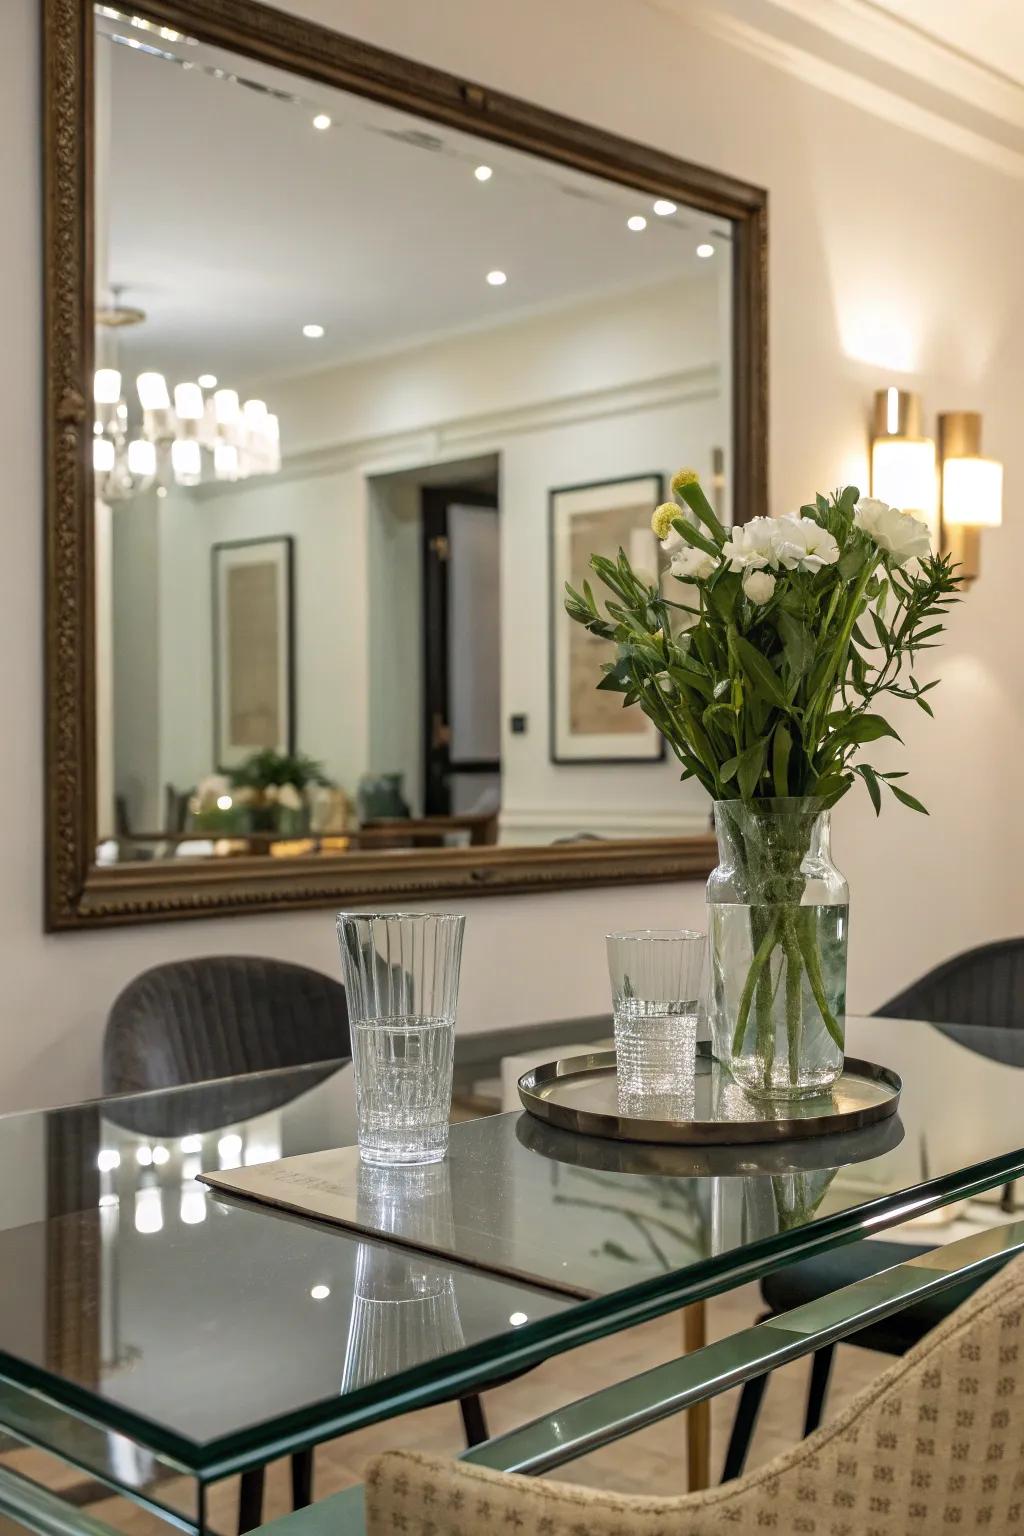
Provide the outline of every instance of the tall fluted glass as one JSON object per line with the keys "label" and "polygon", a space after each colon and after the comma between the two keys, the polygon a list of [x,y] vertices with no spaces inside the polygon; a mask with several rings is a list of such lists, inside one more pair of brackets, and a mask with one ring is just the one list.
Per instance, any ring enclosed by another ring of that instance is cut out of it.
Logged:
{"label": "tall fluted glass", "polygon": [[463,915],[411,913],[339,913],[337,926],[351,1027],[359,1148],[363,1161],[377,1164],[428,1163],[442,1160],[447,1150],[452,1084],[454,1034],[464,923]]}

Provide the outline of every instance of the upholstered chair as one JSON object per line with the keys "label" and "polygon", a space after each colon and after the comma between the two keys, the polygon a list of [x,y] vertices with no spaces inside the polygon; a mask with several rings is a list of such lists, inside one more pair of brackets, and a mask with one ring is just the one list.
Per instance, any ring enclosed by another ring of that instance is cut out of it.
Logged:
{"label": "upholstered chair", "polygon": [[730,1484],[678,1498],[623,1495],[508,1474],[410,1452],[389,1453],[375,1460],[367,1471],[367,1536],[477,1536],[508,1531],[514,1536],[709,1536],[713,1533],[774,1531],[798,1536],[934,1536],[951,1529],[997,1536],[1024,1530],[1024,1261],[1022,1257],[1006,1267],[865,1390],[842,1415],[787,1453]]}

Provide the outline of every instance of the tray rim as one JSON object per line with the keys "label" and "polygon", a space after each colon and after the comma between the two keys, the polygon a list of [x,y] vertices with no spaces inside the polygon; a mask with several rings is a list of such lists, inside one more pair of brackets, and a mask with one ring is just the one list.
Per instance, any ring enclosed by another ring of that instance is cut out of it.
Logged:
{"label": "tray rim", "polygon": [[893,1069],[858,1057],[846,1056],[841,1076],[852,1075],[886,1086],[890,1095],[876,1104],[810,1119],[775,1119],[759,1121],[669,1121],[645,1120],[597,1111],[572,1109],[541,1097],[538,1090],[561,1078],[604,1075],[616,1068],[616,1052],[612,1049],[583,1053],[534,1066],[519,1077],[517,1085],[523,1107],[537,1119],[564,1130],[605,1139],[675,1145],[741,1145],[819,1137],[856,1130],[888,1118],[897,1112],[903,1085],[901,1076]]}

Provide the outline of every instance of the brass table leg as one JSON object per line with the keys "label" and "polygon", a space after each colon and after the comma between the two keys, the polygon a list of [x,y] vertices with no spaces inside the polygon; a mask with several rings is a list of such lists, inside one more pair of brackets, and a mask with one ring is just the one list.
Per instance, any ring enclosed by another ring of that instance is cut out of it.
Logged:
{"label": "brass table leg", "polygon": [[[686,1428],[688,1487],[691,1492],[708,1488],[710,1484],[710,1441],[711,1437],[710,1402],[706,1399],[686,1410]],[[704,1347],[707,1342],[706,1304],[701,1300],[683,1309],[683,1350],[687,1355]]]}

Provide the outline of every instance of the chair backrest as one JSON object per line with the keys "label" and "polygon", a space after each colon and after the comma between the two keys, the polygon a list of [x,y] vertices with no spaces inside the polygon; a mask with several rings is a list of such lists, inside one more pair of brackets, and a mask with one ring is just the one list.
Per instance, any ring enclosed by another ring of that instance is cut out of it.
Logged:
{"label": "chair backrest", "polygon": [[243,956],[211,956],[159,965],[134,978],[116,999],[108,1017],[103,1048],[103,1086],[106,1093],[136,1092],[183,1085],[233,1075],[301,1065],[351,1056],[346,992],[340,982],[311,969],[283,961]]}
{"label": "chair backrest", "polygon": [[417,1453],[390,1452],[370,1463],[366,1484],[366,1536],[474,1536],[487,1531],[541,1532],[550,1536],[700,1536],[771,1529],[817,1536],[898,1536],[956,1526],[962,1531],[1024,1531],[1024,1258],[1011,1263],[867,1389],[837,1419],[788,1452],[738,1480],[706,1492],[677,1497],[625,1495],[508,1474]]}
{"label": "chair backrest", "polygon": [[1024,938],[1015,938],[978,947],[945,962],[906,989],[876,1011],[880,1016],[921,1019],[935,1023],[1024,1029]]}

